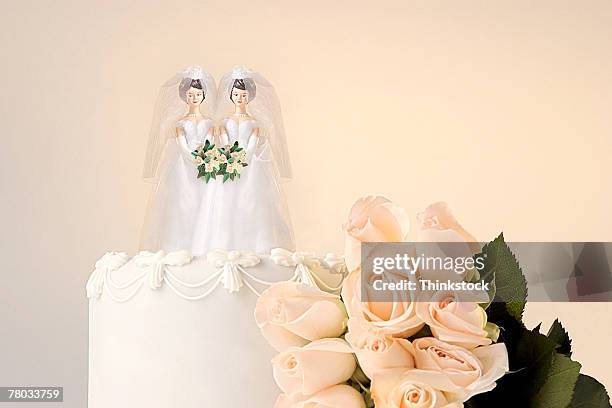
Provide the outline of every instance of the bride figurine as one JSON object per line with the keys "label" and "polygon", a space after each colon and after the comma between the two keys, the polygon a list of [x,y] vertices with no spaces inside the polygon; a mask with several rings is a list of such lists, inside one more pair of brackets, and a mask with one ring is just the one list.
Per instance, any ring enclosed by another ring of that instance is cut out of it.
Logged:
{"label": "bride figurine", "polygon": [[281,180],[291,178],[291,169],[279,102],[272,85],[259,74],[246,68],[238,67],[220,80],[216,113],[219,117],[224,116],[219,125],[219,146],[232,146],[237,142],[246,155],[247,166],[241,169],[240,177],[224,182],[220,179],[216,180],[207,201],[208,205],[202,205],[196,219],[192,251],[196,255],[204,254],[213,249],[248,251],[266,253],[277,247],[294,249],[294,238],[288,211],[283,192]]}
{"label": "bride figurine", "polygon": [[205,198],[210,187],[197,177],[198,173],[195,159],[191,153],[208,139],[212,144],[214,130],[213,121],[206,114],[214,104],[216,89],[214,81],[211,76],[199,67],[190,67],[175,75],[162,86],[156,104],[145,163],[144,178],[153,180],[153,188],[146,215],[141,240],[141,249],[169,251],[191,249],[194,230],[194,219],[201,203]]}

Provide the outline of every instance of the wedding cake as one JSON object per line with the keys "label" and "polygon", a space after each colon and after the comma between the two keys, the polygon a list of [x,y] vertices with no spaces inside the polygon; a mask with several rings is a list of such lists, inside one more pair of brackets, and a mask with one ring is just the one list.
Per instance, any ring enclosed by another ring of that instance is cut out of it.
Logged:
{"label": "wedding cake", "polygon": [[272,407],[280,391],[269,376],[274,349],[266,343],[254,318],[256,299],[266,287],[281,281],[302,282],[330,292],[338,291],[346,269],[343,259],[331,254],[321,257],[312,253],[295,251],[292,230],[281,186],[291,173],[279,105],[273,88],[261,75],[245,68],[236,68],[222,78],[218,90],[210,75],[198,67],[191,67],[174,76],[162,86],[155,110],[145,165],[145,178],[153,182],[141,243],[142,251],[131,258],[125,253],[107,253],[96,264],[86,286],[89,299],[89,408],[147,408]]}
{"label": "wedding cake", "polygon": [[257,295],[272,283],[287,280],[309,282],[331,290],[339,284],[343,265],[342,260],[330,255],[322,259],[310,254],[276,249],[266,256],[230,251],[212,251],[206,256],[192,258],[186,251],[152,253],[142,252],[132,258],[123,253],[109,253],[99,260],[88,284],[90,332],[89,349],[89,408],[149,408],[256,407],[272,407],[279,391],[270,376],[271,360],[276,353],[261,335],[253,316]]}

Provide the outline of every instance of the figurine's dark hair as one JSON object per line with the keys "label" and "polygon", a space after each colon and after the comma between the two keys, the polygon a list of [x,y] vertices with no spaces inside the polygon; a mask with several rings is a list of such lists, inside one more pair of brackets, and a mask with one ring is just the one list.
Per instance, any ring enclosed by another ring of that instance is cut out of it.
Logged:
{"label": "figurine's dark hair", "polygon": [[245,78],[243,79],[235,79],[232,86],[229,91],[229,98],[233,101],[232,93],[234,88],[248,91],[250,100],[254,99],[256,94],[256,86],[254,80],[250,78]]}
{"label": "figurine's dark hair", "polygon": [[199,89],[203,91],[203,99],[207,98],[206,97],[206,90],[200,79],[185,78],[181,82],[179,86],[179,95],[183,101],[187,102],[187,95],[186,97],[187,92],[190,88],[194,88]]}

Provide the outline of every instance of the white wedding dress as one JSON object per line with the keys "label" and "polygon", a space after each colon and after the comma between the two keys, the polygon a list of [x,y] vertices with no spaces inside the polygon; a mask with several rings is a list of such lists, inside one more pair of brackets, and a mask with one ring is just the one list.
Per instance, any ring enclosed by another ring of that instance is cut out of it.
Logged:
{"label": "white wedding dress", "polygon": [[223,183],[221,177],[209,183],[210,188],[202,200],[194,226],[192,251],[194,255],[204,254],[213,249],[219,249],[245,251],[254,251],[258,253],[266,253],[277,247],[291,249],[295,247],[292,229],[278,171],[274,162],[273,154],[268,141],[256,135],[259,124],[255,119],[237,121],[231,118],[225,118],[221,124],[226,133],[221,136],[221,145],[232,144],[238,140],[239,146],[246,149],[248,166],[243,169],[240,178]]}
{"label": "white wedding dress", "polygon": [[189,249],[192,244],[192,238],[194,234],[194,220],[198,212],[201,203],[205,202],[210,185],[197,178],[198,170],[190,153],[207,140],[207,136],[214,122],[210,119],[205,118],[196,123],[186,119],[180,120],[175,124],[183,136],[169,138],[166,142],[160,162],[158,173],[149,203],[144,225],[141,245],[142,249],[171,251]]}

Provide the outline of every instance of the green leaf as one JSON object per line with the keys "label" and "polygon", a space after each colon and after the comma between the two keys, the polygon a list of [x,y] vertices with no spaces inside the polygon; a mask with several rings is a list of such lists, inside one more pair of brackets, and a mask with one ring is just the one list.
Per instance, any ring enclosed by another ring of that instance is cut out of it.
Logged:
{"label": "green leaf", "polygon": [[495,323],[500,324],[501,332],[500,338],[504,341],[508,350],[510,372],[497,381],[497,385],[492,391],[474,396],[464,406],[471,408],[478,408],[503,407],[508,401],[512,401],[512,406],[519,407],[530,407],[532,397],[537,394],[546,380],[549,371],[552,365],[552,361],[556,344],[543,335],[527,329],[513,317],[508,314],[503,303],[492,303],[490,309],[499,309],[494,312],[505,318]]}
{"label": "green leaf", "polygon": [[568,333],[557,318],[556,318],[548,332],[547,337],[553,341],[558,345],[557,352],[566,355],[567,357],[571,357],[571,344],[572,342],[570,338]]}
{"label": "green leaf", "polygon": [[433,337],[433,335],[429,327],[430,326],[424,325],[417,333],[410,337],[411,341],[412,340],[425,337]]}
{"label": "green leaf", "polygon": [[210,173],[206,173],[204,177],[205,177],[205,182],[208,183],[211,177],[211,174]]}
{"label": "green leaf", "polygon": [[371,392],[366,392],[364,395],[364,399],[366,406],[366,408],[375,408],[375,404],[371,394]]}
{"label": "green leaf", "polygon": [[525,306],[527,295],[527,287],[526,280],[514,255],[504,240],[502,232],[497,238],[484,246],[481,252],[474,257],[482,256],[484,260],[484,266],[480,272],[481,279],[492,283],[495,289],[493,302],[504,302],[509,313],[512,316],[518,321],[522,321],[522,315]]}
{"label": "green leaf", "polygon": [[611,407],[609,397],[604,386],[595,379],[589,376],[582,374],[580,374],[576,383],[571,404],[568,406],[571,408],[607,408]]}
{"label": "green leaf", "polygon": [[536,408],[552,408],[567,407],[571,403],[573,394],[574,387],[578,378],[581,365],[562,354],[556,353],[553,355],[551,367],[547,374],[545,382],[533,398],[530,406]]}
{"label": "green leaf", "polygon": [[[522,322],[517,321],[514,317],[510,315],[504,303],[492,303],[487,311],[487,315],[488,321],[497,325],[500,329],[500,335],[497,342],[502,342],[507,346],[509,356],[513,356],[520,340],[527,330]],[[511,359],[511,369],[519,369],[522,367],[514,367]]]}
{"label": "green leaf", "polygon": [[529,395],[533,395],[537,393],[545,382],[552,364],[553,358],[555,352],[556,344],[545,336],[535,331],[526,330],[521,337],[517,345],[513,361],[516,365],[511,369],[517,369],[525,366],[527,369],[515,375],[523,376],[527,382],[526,387]]}
{"label": "green leaf", "polygon": [[223,177],[223,183],[224,183],[230,178],[230,174],[229,173],[225,173]]}

